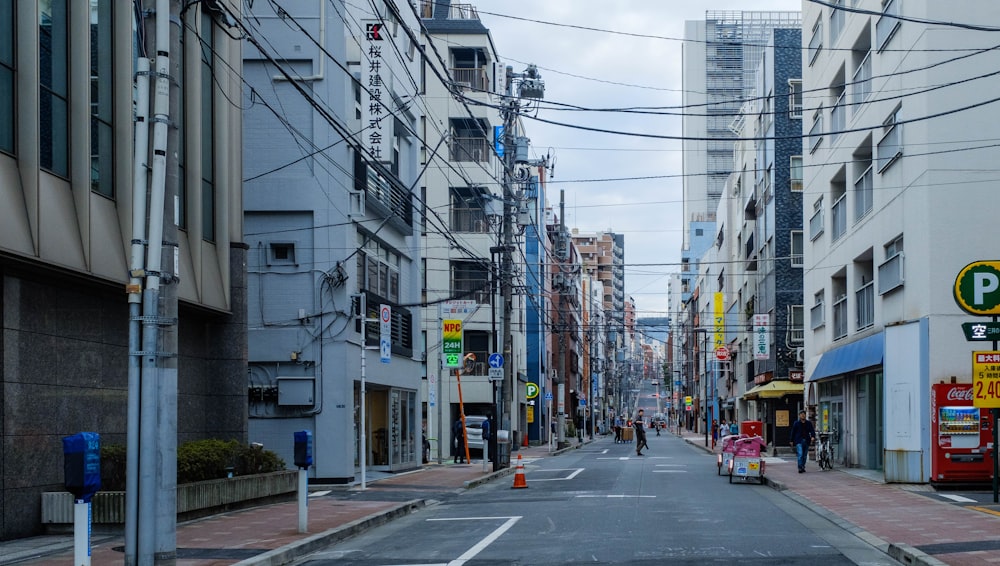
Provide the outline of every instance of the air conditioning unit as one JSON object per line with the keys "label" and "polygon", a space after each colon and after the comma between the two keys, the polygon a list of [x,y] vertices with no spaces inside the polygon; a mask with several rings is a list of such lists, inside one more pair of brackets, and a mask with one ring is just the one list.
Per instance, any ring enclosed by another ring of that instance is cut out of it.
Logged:
{"label": "air conditioning unit", "polygon": [[803,363],[805,360],[805,351],[804,347],[797,347],[796,350],[796,362]]}

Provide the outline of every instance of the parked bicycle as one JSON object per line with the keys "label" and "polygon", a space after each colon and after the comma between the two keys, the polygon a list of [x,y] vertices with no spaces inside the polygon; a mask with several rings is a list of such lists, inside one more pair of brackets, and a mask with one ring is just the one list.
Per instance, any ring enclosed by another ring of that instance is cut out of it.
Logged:
{"label": "parked bicycle", "polygon": [[828,470],[833,469],[833,462],[832,437],[835,435],[829,431],[817,433],[818,439],[816,447],[817,462],[821,469]]}

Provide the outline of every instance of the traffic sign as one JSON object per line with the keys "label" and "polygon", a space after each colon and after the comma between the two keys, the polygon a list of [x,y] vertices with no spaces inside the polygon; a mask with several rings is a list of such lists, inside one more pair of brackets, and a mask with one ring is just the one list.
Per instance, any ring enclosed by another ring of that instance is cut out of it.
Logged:
{"label": "traffic sign", "polygon": [[1000,408],[1000,351],[981,351],[973,353],[972,384],[973,406],[980,408]]}
{"label": "traffic sign", "polygon": [[488,379],[492,381],[503,380],[503,368],[491,367],[488,370]]}
{"label": "traffic sign", "polygon": [[978,315],[995,315],[1000,314],[1000,261],[978,261],[969,264],[962,269],[956,278],[954,286],[954,298],[960,307],[967,312]]}
{"label": "traffic sign", "polygon": [[488,363],[491,368],[502,368],[504,364],[504,358],[502,354],[498,353],[491,353],[488,358]]}
{"label": "traffic sign", "polygon": [[685,401],[685,405],[690,406],[692,405],[693,401],[692,397],[690,396],[685,396],[684,401]]}
{"label": "traffic sign", "polygon": [[715,356],[718,361],[728,361],[730,358],[730,354],[729,349],[725,346],[721,346],[715,349]]}
{"label": "traffic sign", "polygon": [[539,386],[535,383],[530,382],[526,384],[526,399],[533,399],[537,397],[539,393]]}
{"label": "traffic sign", "polygon": [[587,405],[586,400],[585,398],[580,398],[579,401],[579,406],[583,407]]}
{"label": "traffic sign", "polygon": [[458,369],[462,367],[462,353],[464,349],[462,321],[456,319],[442,320],[442,351],[446,368]]}
{"label": "traffic sign", "polygon": [[985,322],[965,323],[961,325],[964,333],[968,341],[981,341],[1000,340],[1000,322],[984,321]]}
{"label": "traffic sign", "polygon": [[546,393],[544,396],[545,401],[551,401],[553,398],[553,396],[551,392],[546,392]]}
{"label": "traffic sign", "polygon": [[391,362],[391,306],[381,303],[379,311],[380,333],[380,362],[387,364]]}

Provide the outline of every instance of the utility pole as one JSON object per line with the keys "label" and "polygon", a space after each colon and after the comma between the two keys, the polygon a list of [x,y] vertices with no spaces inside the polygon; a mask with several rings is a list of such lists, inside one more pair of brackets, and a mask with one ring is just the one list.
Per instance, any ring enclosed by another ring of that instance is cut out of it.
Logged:
{"label": "utility pole", "polygon": [[[514,364],[512,336],[512,291],[514,280],[512,253],[514,249],[513,217],[517,209],[519,194],[514,191],[513,183],[522,180],[519,175],[515,175],[519,163],[527,163],[527,138],[515,135],[521,98],[540,99],[544,94],[544,85],[534,65],[529,65],[524,73],[514,74],[512,67],[506,67],[506,96],[502,107],[504,151],[503,170],[503,203],[501,260],[502,296],[503,305],[501,331],[503,354],[507,361],[503,368],[503,380],[501,389],[502,413],[499,424],[501,428],[508,430],[512,436],[510,440],[512,448],[518,446],[518,439],[513,437],[514,423],[512,419],[517,414],[514,410],[515,396],[513,368]],[[515,94],[514,79],[519,81]]]}
{"label": "utility pole", "polygon": [[[563,289],[558,289],[559,299],[559,337],[558,372],[556,376],[557,416],[557,448],[564,448],[567,444],[565,437],[565,394],[566,372],[565,358],[566,326],[566,307],[564,303],[564,294]],[[564,264],[568,259],[568,243],[565,239],[565,233],[564,190],[560,189],[560,213],[559,218],[560,222],[556,245],[557,263],[561,272]]]}

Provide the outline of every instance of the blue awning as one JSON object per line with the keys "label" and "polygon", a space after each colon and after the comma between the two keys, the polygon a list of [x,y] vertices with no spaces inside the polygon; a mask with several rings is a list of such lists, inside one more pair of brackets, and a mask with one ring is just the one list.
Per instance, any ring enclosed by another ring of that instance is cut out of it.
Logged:
{"label": "blue awning", "polygon": [[881,365],[883,360],[884,340],[883,332],[876,334],[833,349],[822,354],[821,358],[811,376],[807,376],[808,381],[815,381],[834,376],[840,375],[875,366]]}

